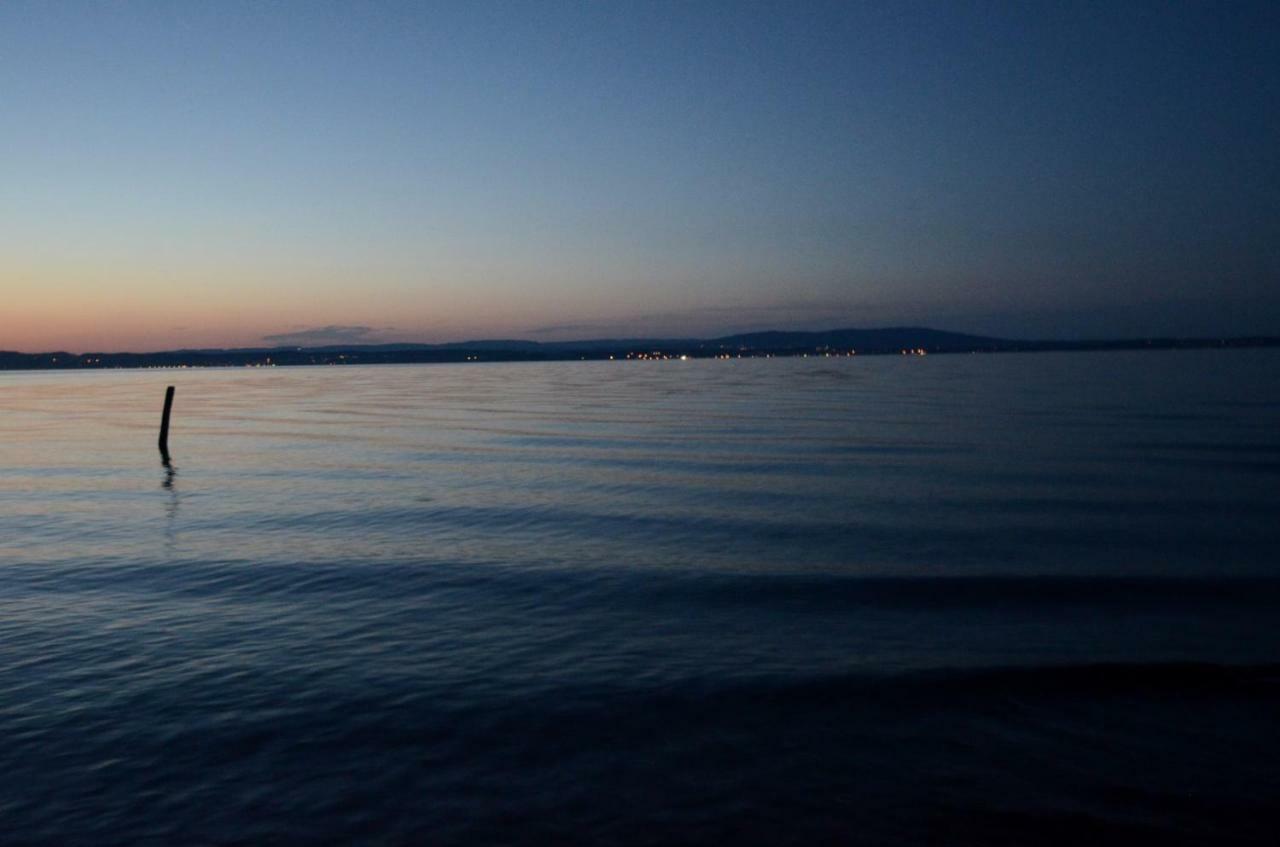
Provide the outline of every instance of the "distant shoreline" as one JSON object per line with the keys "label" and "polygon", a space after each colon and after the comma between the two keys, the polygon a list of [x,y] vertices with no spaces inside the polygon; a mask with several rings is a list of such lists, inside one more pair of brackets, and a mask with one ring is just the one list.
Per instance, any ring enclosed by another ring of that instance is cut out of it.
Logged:
{"label": "distant shoreline", "polygon": [[1255,336],[1224,338],[1158,338],[1079,341],[1017,340],[981,337],[924,328],[898,327],[883,329],[845,329],[816,332],[760,332],[709,339],[612,339],[558,342],[539,342],[512,340],[459,342],[444,344],[401,344],[182,350],[141,353],[25,353],[0,351],[0,370],[64,370],[431,363],[742,358],[873,355],[917,355],[1071,351],[1280,348],[1280,336]]}

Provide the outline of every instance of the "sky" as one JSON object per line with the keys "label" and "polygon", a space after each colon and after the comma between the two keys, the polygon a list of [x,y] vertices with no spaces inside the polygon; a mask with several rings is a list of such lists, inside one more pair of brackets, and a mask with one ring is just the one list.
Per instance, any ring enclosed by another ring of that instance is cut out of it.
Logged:
{"label": "sky", "polygon": [[913,324],[1012,337],[1280,334],[1280,3],[749,2],[258,3],[8,2],[0,4],[0,349],[104,351],[305,343],[714,335],[766,328],[805,329]]}

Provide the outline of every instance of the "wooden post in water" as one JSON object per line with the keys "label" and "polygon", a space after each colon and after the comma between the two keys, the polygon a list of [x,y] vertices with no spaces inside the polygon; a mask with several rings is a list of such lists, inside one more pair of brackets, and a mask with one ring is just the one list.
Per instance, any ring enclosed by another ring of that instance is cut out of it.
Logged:
{"label": "wooden post in water", "polygon": [[168,386],[166,392],[158,443],[163,458],[167,460],[169,456],[168,447],[168,436],[171,410],[175,391],[174,386]]}

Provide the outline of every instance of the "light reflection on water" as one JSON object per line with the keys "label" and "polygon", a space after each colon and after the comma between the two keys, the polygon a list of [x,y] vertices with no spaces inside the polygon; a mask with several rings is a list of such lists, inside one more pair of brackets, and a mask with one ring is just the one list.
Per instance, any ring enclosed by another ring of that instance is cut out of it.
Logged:
{"label": "light reflection on water", "polygon": [[[520,364],[21,374],[0,374],[0,557],[14,561],[56,563],[169,559],[444,561],[575,567],[679,567],[843,573],[1140,573],[1255,572],[1268,570],[1277,467],[1277,356],[1271,351],[1186,353]],[[154,435],[166,383],[178,386],[171,446],[173,460],[156,488]]]}

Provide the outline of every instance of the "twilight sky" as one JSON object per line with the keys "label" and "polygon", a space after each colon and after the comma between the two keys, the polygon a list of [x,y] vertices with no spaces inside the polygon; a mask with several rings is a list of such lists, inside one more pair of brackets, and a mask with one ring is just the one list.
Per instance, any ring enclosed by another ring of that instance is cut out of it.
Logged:
{"label": "twilight sky", "polygon": [[23,2],[0,3],[0,349],[86,351],[305,342],[713,334],[758,329],[911,324],[1012,336],[1280,333],[1280,3],[1074,2],[603,3]]}

